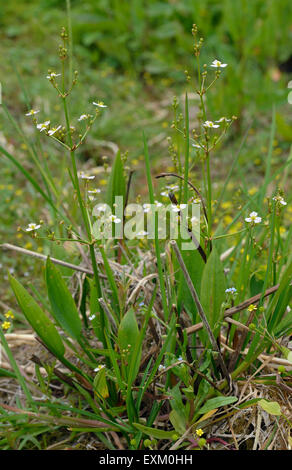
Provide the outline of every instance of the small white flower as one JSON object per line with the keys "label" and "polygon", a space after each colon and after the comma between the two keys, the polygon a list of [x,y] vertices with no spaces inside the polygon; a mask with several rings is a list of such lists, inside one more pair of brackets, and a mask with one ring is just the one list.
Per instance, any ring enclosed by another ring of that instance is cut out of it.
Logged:
{"label": "small white flower", "polygon": [[90,180],[94,179],[95,177],[94,175],[90,175],[86,173],[82,172],[80,172],[79,176],[81,179]]}
{"label": "small white flower", "polygon": [[89,114],[82,114],[78,119],[78,121],[81,121],[89,119],[89,118],[93,116]]}
{"label": "small white flower", "polygon": [[143,205],[143,211],[144,213],[148,213],[149,212],[151,208],[151,204],[147,203],[146,203],[144,204]]}
{"label": "small white flower", "polygon": [[193,204],[200,204],[201,202],[200,198],[196,197],[195,197],[191,198],[192,205]]}
{"label": "small white flower", "polygon": [[229,64],[225,64],[216,59],[215,59],[210,66],[216,68],[224,68]]}
{"label": "small white flower", "polygon": [[192,145],[191,143],[192,147],[200,149],[203,148],[198,144],[192,143]]}
{"label": "small white flower", "polygon": [[32,116],[40,112],[41,111],[32,109],[27,113],[26,112],[25,116]]}
{"label": "small white flower", "polygon": [[111,215],[109,218],[110,221],[115,223],[116,224],[121,222],[121,219],[117,218],[115,215]]}
{"label": "small white flower", "polygon": [[137,233],[138,238],[139,237],[143,237],[147,236],[149,232],[142,230],[141,231]]}
{"label": "small white flower", "polygon": [[106,105],[101,101],[97,101],[99,102],[93,102],[92,104],[98,107],[102,108],[106,108],[108,106]]}
{"label": "small white flower", "polygon": [[219,120],[215,121],[216,123],[227,122],[231,122],[231,119],[229,119],[223,116],[223,118],[222,116]]}
{"label": "small white flower", "polygon": [[245,218],[245,221],[249,223],[257,224],[261,222],[262,220],[262,218],[258,216],[257,212],[254,212],[254,211],[250,213],[249,217]]}
{"label": "small white flower", "polygon": [[215,124],[211,121],[205,121],[203,125],[206,128],[216,128],[220,127],[219,124]]}
{"label": "small white flower", "polygon": [[90,194],[94,194],[95,195],[101,192],[102,191],[98,188],[96,188],[92,190],[88,190],[89,195]]}
{"label": "small white flower", "polygon": [[40,224],[30,223],[25,230],[28,232],[36,230],[38,230],[41,226]]}
{"label": "small white flower", "polygon": [[94,372],[98,372],[104,368],[105,368],[105,365],[98,365],[94,370]]}
{"label": "small white flower", "polygon": [[163,207],[163,204],[161,202],[157,201],[155,201],[155,206],[159,208],[159,207]]}
{"label": "small white flower", "polygon": [[179,204],[177,205],[172,205],[172,208],[173,212],[179,212],[187,207],[187,204]]}
{"label": "small white flower", "polygon": [[273,197],[273,200],[278,203],[285,206],[286,204],[287,206],[287,203],[282,196],[278,195],[278,196]]}
{"label": "small white flower", "polygon": [[177,191],[179,188],[179,186],[174,184],[170,185],[166,185],[166,189],[168,189],[172,191]]}
{"label": "small white flower", "polygon": [[96,315],[94,314],[88,317],[90,321],[94,320],[96,317]]}
{"label": "small white flower", "polygon": [[47,79],[52,80],[59,76],[61,76],[61,74],[57,74],[54,72],[49,73],[46,77]]}
{"label": "small white flower", "polygon": [[158,368],[159,371],[161,371],[165,370],[165,366],[161,364],[160,364]]}
{"label": "small white flower", "polygon": [[57,128],[53,128],[48,131],[48,135],[52,136],[53,135],[59,130],[60,130],[62,126],[60,124]]}
{"label": "small white flower", "polygon": [[37,124],[37,129],[41,130],[39,131],[41,132],[45,130],[47,130],[48,126],[49,128],[50,123],[49,119],[48,121],[46,121],[42,123]]}
{"label": "small white flower", "polygon": [[100,204],[99,206],[95,208],[97,211],[102,212],[106,212],[108,208],[109,207],[105,204]]}
{"label": "small white flower", "polygon": [[168,192],[166,191],[164,191],[160,193],[163,197],[168,197]]}

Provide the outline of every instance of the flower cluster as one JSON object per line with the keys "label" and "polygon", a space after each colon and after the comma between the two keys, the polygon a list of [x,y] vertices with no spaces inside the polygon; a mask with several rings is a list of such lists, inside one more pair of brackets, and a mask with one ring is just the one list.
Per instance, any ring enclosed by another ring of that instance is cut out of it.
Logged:
{"label": "flower cluster", "polygon": [[8,312],[4,314],[4,316],[6,319],[7,320],[3,321],[2,326],[1,324],[3,330],[8,330],[11,326],[12,324],[10,320],[12,320],[14,319],[14,315],[10,309]]}

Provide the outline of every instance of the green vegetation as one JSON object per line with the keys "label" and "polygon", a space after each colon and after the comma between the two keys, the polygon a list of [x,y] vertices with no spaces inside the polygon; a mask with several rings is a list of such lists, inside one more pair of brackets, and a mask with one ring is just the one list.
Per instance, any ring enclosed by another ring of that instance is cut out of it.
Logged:
{"label": "green vegetation", "polygon": [[[2,104],[0,135],[1,178],[0,183],[1,284],[0,319],[0,449],[8,449],[232,449],[286,449],[291,447],[289,402],[292,386],[291,332],[292,259],[291,250],[291,121],[287,97],[289,76],[283,69],[291,54],[288,48],[292,5],[287,1],[146,1],[54,1],[10,2],[0,8],[2,57],[9,54],[0,73]],[[169,218],[181,228],[179,237],[169,230],[160,238],[159,207],[171,204]],[[136,238],[127,237],[119,228],[130,221],[129,203],[139,204],[142,216],[136,223]],[[106,237],[98,204],[107,204],[111,212],[106,219],[114,235]],[[184,211],[199,207],[201,213],[184,218]],[[145,220],[152,222],[153,236],[144,231]]]}

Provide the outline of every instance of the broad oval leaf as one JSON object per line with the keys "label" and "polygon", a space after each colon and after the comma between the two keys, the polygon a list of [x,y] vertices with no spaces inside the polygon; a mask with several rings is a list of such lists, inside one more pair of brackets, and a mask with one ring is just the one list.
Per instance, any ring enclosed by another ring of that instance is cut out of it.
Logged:
{"label": "broad oval leaf", "polygon": [[9,276],[10,284],[20,307],[28,322],[40,338],[52,353],[56,355],[57,357],[64,356],[65,350],[61,337],[53,323],[45,314],[33,298],[22,285],[21,283],[11,276]]}
{"label": "broad oval leaf", "polygon": [[52,314],[58,324],[74,339],[79,341],[82,327],[82,323],[77,310],[75,303],[69,290],[59,270],[54,265],[49,258],[47,258],[46,269],[46,280],[49,300],[52,308]]}

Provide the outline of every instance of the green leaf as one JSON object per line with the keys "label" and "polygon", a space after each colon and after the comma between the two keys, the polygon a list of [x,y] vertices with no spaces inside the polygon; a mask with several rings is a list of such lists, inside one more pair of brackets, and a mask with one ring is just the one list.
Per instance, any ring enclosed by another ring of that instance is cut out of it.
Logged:
{"label": "green leaf", "polygon": [[102,396],[104,399],[109,397],[109,393],[106,380],[106,372],[105,368],[101,368],[97,373],[94,379],[93,385],[94,389],[98,396]]}
{"label": "green leaf", "polygon": [[159,439],[170,439],[177,438],[175,430],[171,431],[166,431],[158,429],[145,426],[139,423],[133,423],[133,426],[143,433],[152,437]]}
{"label": "green leaf", "polygon": [[113,212],[113,205],[115,202],[115,196],[123,196],[123,201],[125,204],[126,188],[126,184],[123,165],[120,153],[120,151],[118,151],[115,158],[114,163],[112,167],[110,176],[107,187],[106,198],[106,203],[110,206]]}
{"label": "green leaf", "polygon": [[234,403],[238,400],[238,398],[234,396],[230,396],[226,397],[224,396],[220,396],[222,397],[216,397],[208,400],[203,407],[199,409],[199,414],[204,414],[214,409]]}
{"label": "green leaf", "polygon": [[261,399],[258,403],[264,411],[265,411],[272,415],[278,416],[282,415],[281,408],[278,402],[274,401],[268,401],[264,399]]}
{"label": "green leaf", "polygon": [[[198,250],[182,250],[181,247],[182,241],[180,237],[177,241],[184,262],[191,278],[193,284],[197,292],[200,292],[202,275],[204,268],[205,264]],[[187,285],[183,280],[183,274],[179,268],[179,264],[175,256],[174,261],[174,265],[179,288],[178,293],[178,305],[180,310],[184,306],[188,312],[192,312],[192,320],[195,324],[196,321],[195,314],[197,310],[195,303],[190,293],[189,289]]]}
{"label": "green leaf", "polygon": [[135,345],[138,339],[139,335],[139,331],[135,315],[133,308],[130,308],[127,313],[123,317],[119,326],[118,333],[118,344],[122,355],[123,355],[125,363],[130,364],[132,355],[135,348]]}
{"label": "green leaf", "polygon": [[96,284],[93,279],[87,278],[89,283],[90,289],[89,304],[90,312],[90,316],[94,318],[91,320],[91,324],[93,328],[95,334],[97,338],[98,338],[101,342],[103,337],[101,329],[100,320],[99,304],[98,299],[98,291],[96,285]]}
{"label": "green leaf", "polygon": [[225,299],[225,278],[222,264],[218,252],[214,246],[208,259],[203,272],[201,287],[201,302],[211,328],[213,331],[215,338],[219,331],[219,326],[214,328],[217,323],[222,319],[223,313],[221,306]]}
{"label": "green leaf", "polygon": [[77,310],[75,303],[69,290],[59,271],[49,258],[47,258],[46,269],[46,279],[48,295],[52,309],[52,314],[59,325],[75,339],[79,341],[82,327],[82,323]]}
{"label": "green leaf", "polygon": [[178,434],[181,435],[182,435],[185,433],[186,429],[186,422],[185,418],[180,415],[174,408],[170,413],[169,416],[170,421],[173,426]]}
{"label": "green leaf", "polygon": [[33,298],[21,284],[16,279],[9,275],[10,284],[20,307],[27,320],[34,330],[50,351],[58,357],[64,356],[65,350],[61,337],[53,323],[45,314]]}
{"label": "green leaf", "polygon": [[259,278],[255,275],[257,274],[253,274],[250,280],[250,293],[251,297],[256,295],[262,292],[264,283],[265,282],[261,279],[257,279]]}

